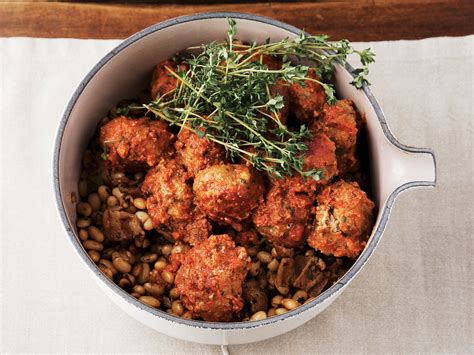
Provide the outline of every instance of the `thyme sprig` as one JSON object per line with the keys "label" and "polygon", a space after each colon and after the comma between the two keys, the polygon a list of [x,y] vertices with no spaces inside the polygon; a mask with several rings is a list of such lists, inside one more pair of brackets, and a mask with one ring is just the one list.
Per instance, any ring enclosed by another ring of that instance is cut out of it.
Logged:
{"label": "thyme sprig", "polygon": [[[169,123],[194,132],[198,135],[223,146],[232,160],[242,159],[250,163],[257,169],[279,178],[295,172],[318,181],[322,176],[321,171],[316,169],[306,170],[302,167],[304,155],[308,148],[304,141],[311,137],[310,131],[303,124],[298,131],[292,131],[279,120],[279,112],[285,106],[282,95],[271,95],[271,88],[275,81],[305,85],[305,81],[316,82],[323,87],[329,103],[335,103],[335,92],[333,87],[328,81],[333,76],[336,63],[345,64],[349,55],[353,53],[358,54],[363,68],[357,69],[353,85],[359,88],[368,83],[365,77],[368,72],[367,66],[372,62],[374,55],[368,50],[358,51],[352,48],[347,40],[336,42],[329,42],[327,36],[308,36],[303,33],[295,39],[285,39],[279,42],[261,44],[253,43],[246,45],[235,40],[237,26],[235,21],[229,17],[228,40],[224,42],[214,42],[200,46],[201,53],[182,59],[188,65],[185,70],[166,67],[170,76],[177,78],[177,85],[173,90],[158,97],[144,107],[157,117]],[[278,57],[282,63],[281,69],[272,70],[265,65],[262,59],[266,55]],[[295,59],[306,59],[314,63],[314,69],[319,79],[308,77],[309,66],[294,63]]]}

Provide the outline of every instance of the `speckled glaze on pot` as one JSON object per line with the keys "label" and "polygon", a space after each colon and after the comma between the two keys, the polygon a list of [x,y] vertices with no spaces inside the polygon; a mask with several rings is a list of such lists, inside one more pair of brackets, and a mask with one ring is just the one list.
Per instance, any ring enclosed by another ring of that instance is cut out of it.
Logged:
{"label": "speckled glaze on pot", "polygon": [[387,223],[395,199],[402,192],[413,187],[433,187],[436,182],[436,165],[433,151],[427,149],[404,146],[395,139],[389,130],[383,113],[368,87],[358,90],[349,84],[352,80],[350,66],[336,68],[336,86],[339,96],[353,100],[359,112],[365,115],[368,129],[372,187],[377,213],[375,226],[365,249],[347,273],[336,283],[312,301],[284,314],[258,321],[219,323],[182,319],[144,305],[101,273],[82,247],[75,228],[75,204],[71,202],[71,193],[78,195],[77,188],[81,167],[81,156],[99,121],[114,104],[123,98],[132,97],[146,86],[155,64],[188,47],[226,38],[228,16],[236,19],[239,26],[239,39],[246,41],[264,41],[267,37],[274,41],[296,36],[302,31],[287,24],[267,18],[239,13],[205,13],[176,18],[154,25],[128,38],[104,57],[84,78],[70,100],[58,127],[53,156],[53,187],[59,215],[72,246],[93,277],[109,297],[127,313],[148,326],[170,336],[194,342],[223,345],[255,342],[273,337],[289,331],[305,323],[328,307],[363,267],[377,246]]}

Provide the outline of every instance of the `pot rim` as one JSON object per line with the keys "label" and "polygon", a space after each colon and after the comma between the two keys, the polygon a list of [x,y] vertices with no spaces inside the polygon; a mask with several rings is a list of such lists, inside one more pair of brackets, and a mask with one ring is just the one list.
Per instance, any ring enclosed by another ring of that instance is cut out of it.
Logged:
{"label": "pot rim", "polygon": [[[212,330],[245,330],[277,323],[300,315],[306,312],[336,296],[343,287],[350,282],[366,263],[378,244],[385,228],[392,207],[396,197],[402,192],[412,187],[427,186],[435,186],[436,182],[414,181],[401,185],[390,194],[385,204],[380,221],[374,234],[367,246],[349,270],[333,285],[313,300],[295,309],[284,314],[257,321],[233,322],[213,322],[185,319],[171,315],[163,311],[154,309],[145,305],[126,292],[104,275],[88,256],[75,234],[68,220],[65,208],[62,201],[59,180],[59,160],[62,140],[67,122],[72,111],[81,94],[98,71],[110,61],[113,57],[132,44],[153,33],[165,28],[192,21],[231,17],[237,19],[255,21],[284,29],[295,34],[299,34],[303,31],[293,26],[277,20],[261,16],[236,12],[208,12],[177,17],[155,24],[140,31],[126,39],[108,53],[92,68],[81,82],[70,99],[63,114],[58,126],[54,144],[53,159],[53,183],[55,203],[63,226],[76,252],[82,260],[102,283],[123,300],[132,306],[165,320],[187,326]],[[390,131],[383,113],[378,103],[367,85],[363,85],[363,90],[370,102],[377,116],[385,136],[393,145],[406,152],[419,153],[426,153],[432,156],[436,168],[436,162],[433,150],[426,148],[417,148],[404,145],[397,141]],[[352,75],[353,68],[348,64],[344,68]]]}

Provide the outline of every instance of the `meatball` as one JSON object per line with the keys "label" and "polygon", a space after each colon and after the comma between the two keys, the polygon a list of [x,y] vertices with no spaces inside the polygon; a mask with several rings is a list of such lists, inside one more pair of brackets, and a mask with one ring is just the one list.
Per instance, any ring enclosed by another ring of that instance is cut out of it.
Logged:
{"label": "meatball", "polygon": [[177,79],[168,71],[171,70],[175,72],[179,69],[182,71],[186,70],[187,68],[185,64],[180,64],[178,67],[173,61],[169,60],[165,60],[156,65],[151,83],[150,90],[151,99],[154,100],[158,97],[172,92],[176,88],[177,84]]}
{"label": "meatball", "polygon": [[223,164],[212,166],[197,173],[194,181],[193,188],[198,206],[207,216],[213,220],[221,223],[230,225],[237,230],[241,230],[242,226],[241,222],[250,216],[253,209],[263,200],[264,184],[261,175],[250,167],[238,164]]}
{"label": "meatball", "polygon": [[120,116],[110,121],[100,128],[99,139],[100,143],[106,154],[107,163],[114,169],[122,169],[134,171],[144,169],[155,166],[163,153],[168,147],[172,141],[173,135],[167,131],[167,124],[161,121],[145,118],[131,119],[124,116]]}
{"label": "meatball", "polygon": [[332,178],[338,174],[335,150],[336,150],[335,145],[325,134],[315,134],[310,142],[307,143],[308,149],[304,156],[303,167],[303,171],[317,170],[321,170],[321,178],[317,181],[311,178],[306,178],[306,180],[299,174],[295,173],[294,176],[281,179],[273,179],[274,183],[279,185],[288,190],[296,193],[303,192],[307,193],[311,195],[318,189],[318,187],[326,185]]}
{"label": "meatball", "polygon": [[361,252],[365,246],[369,234],[372,227],[372,211],[374,204],[367,196],[365,192],[360,189],[357,183],[350,183],[343,181],[339,181],[326,187],[317,198],[318,205],[316,209],[316,215],[313,228],[308,238],[308,244],[315,249],[320,251],[324,254],[331,255],[338,257],[346,256],[352,258],[356,258]]}
{"label": "meatball", "polygon": [[342,173],[350,171],[356,166],[357,161],[355,157],[357,134],[358,132],[356,114],[352,101],[348,100],[339,100],[333,105],[325,105],[320,120],[314,122],[313,131],[323,132],[336,144],[336,154],[338,165],[338,170]]}
{"label": "meatball", "polygon": [[258,206],[253,215],[253,222],[257,230],[261,235],[265,236],[270,243],[292,248],[301,246],[305,243],[306,229],[312,206],[312,200],[306,193],[296,193],[283,187],[282,185],[276,185],[272,185],[267,193],[266,198],[264,203]]}
{"label": "meatball", "polygon": [[[305,80],[303,86],[299,83],[293,83],[290,87],[290,95],[291,109],[298,119],[303,122],[308,122],[319,116],[321,110],[326,100],[324,89],[321,85],[313,81]],[[316,75],[314,69],[309,69],[308,72],[307,77],[317,80],[321,80]]]}
{"label": "meatball", "polygon": [[228,234],[210,236],[206,241],[194,247],[184,255],[181,266],[177,273],[175,280],[175,286],[185,307],[192,312],[194,316],[199,317],[207,321],[230,321],[234,313],[238,312],[243,308],[242,285],[250,267],[251,262],[244,247],[237,247]]}
{"label": "meatball", "polygon": [[148,197],[146,203],[147,209],[153,223],[154,227],[164,234],[168,239],[177,240],[184,240],[193,245],[203,241],[208,237],[210,229],[210,225],[204,214],[197,209],[193,204],[193,194],[191,186],[186,182],[187,174],[182,166],[174,159],[163,159],[157,166],[149,171],[146,176],[142,186],[142,192]]}
{"label": "meatball", "polygon": [[205,138],[206,137],[200,138],[193,132],[187,129],[183,129],[178,135],[176,142],[174,144],[180,161],[185,167],[189,173],[193,176],[199,171],[216,164],[222,163],[224,162],[225,154],[222,146]]}
{"label": "meatball", "polygon": [[290,85],[286,82],[282,80],[277,80],[274,84],[270,85],[270,94],[273,98],[278,95],[282,96],[284,106],[278,112],[278,117],[281,123],[285,124],[290,111]]}

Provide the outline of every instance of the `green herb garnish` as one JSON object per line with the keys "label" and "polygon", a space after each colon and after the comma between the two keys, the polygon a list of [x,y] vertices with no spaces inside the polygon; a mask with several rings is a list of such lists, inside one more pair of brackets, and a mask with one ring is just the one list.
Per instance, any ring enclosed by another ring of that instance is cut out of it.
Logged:
{"label": "green herb garnish", "polygon": [[[349,55],[353,53],[358,54],[363,67],[356,70],[357,77],[353,80],[353,85],[360,88],[367,83],[365,76],[368,72],[367,66],[374,61],[374,55],[367,49],[360,52],[352,48],[347,40],[329,42],[327,36],[306,36],[303,32],[296,39],[285,39],[276,43],[267,43],[260,45],[254,43],[247,45],[234,40],[237,30],[236,22],[229,18],[228,41],[211,43],[200,46],[201,53],[184,59],[189,69],[183,71],[167,68],[170,75],[176,77],[178,83],[175,89],[159,97],[144,107],[160,118],[170,123],[193,131],[200,137],[204,137],[223,146],[233,161],[239,158],[249,162],[257,169],[279,178],[295,172],[318,181],[321,177],[321,170],[303,171],[303,161],[307,146],[304,141],[312,136],[310,132],[303,124],[298,131],[292,131],[280,121],[278,114],[284,105],[283,97],[279,95],[272,96],[270,88],[278,80],[283,80],[289,84],[297,82],[303,85],[306,80],[317,82],[324,88],[328,103],[335,103],[335,91],[332,85],[326,82],[332,78],[336,63],[345,64]],[[260,61],[263,54],[278,57],[282,62],[281,69],[271,70]],[[314,63],[314,69],[320,80],[308,77],[309,66],[294,63],[289,59],[307,59]]]}

